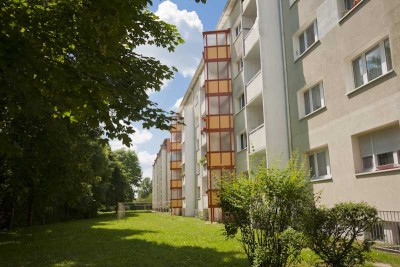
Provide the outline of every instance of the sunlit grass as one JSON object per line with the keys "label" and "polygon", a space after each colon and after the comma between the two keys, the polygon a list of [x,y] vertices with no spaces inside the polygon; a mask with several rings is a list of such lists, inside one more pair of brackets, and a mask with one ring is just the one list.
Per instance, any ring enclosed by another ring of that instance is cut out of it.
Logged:
{"label": "sunlit grass", "polygon": [[[100,218],[40,226],[6,232],[0,232],[0,266],[55,266],[59,267],[70,266],[250,266],[239,242],[235,240],[226,240],[222,233],[224,227],[220,224],[209,224],[196,218],[172,217],[168,214],[137,212],[130,212],[126,218],[118,221],[114,214],[103,214]],[[372,261],[390,264],[395,267],[400,267],[400,255],[393,254],[377,251],[371,253]],[[302,266],[313,266],[319,261],[310,250],[304,250]],[[365,266],[374,266],[369,263]]]}

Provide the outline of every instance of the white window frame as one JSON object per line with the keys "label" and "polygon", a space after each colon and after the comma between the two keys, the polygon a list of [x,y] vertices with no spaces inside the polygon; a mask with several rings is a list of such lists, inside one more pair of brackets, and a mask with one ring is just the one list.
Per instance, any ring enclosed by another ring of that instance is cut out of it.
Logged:
{"label": "white window frame", "polygon": [[[321,109],[325,107],[325,103],[324,90],[323,82],[321,82],[319,83],[314,85],[303,91],[301,97],[302,95],[302,100],[304,103],[304,117],[308,116]],[[321,106],[317,108],[314,107],[313,98],[313,89],[318,86],[320,97]],[[309,101],[309,108],[310,112],[309,113],[305,112],[308,110],[307,109],[305,98],[305,95],[308,91],[309,95],[308,93]]]}
{"label": "white window frame", "polygon": [[[367,85],[368,84],[393,71],[392,45],[391,45],[389,36],[386,36],[378,42],[374,44],[367,49],[363,52],[352,59],[350,63],[351,64],[350,69],[351,67],[352,74],[353,90],[356,90]],[[381,68],[382,74],[370,80],[368,78],[368,71],[366,59],[366,54],[372,50],[378,46],[381,59]],[[361,61],[362,69],[361,71],[363,84],[356,86],[356,84],[353,63],[361,57]],[[387,59],[388,59],[385,49],[384,44],[386,40],[388,40],[390,49],[391,51],[390,60],[392,63],[391,69],[388,69]]]}
{"label": "white window frame", "polygon": [[[296,54],[295,60],[299,59],[300,58],[319,41],[318,30],[318,26],[317,19],[314,19],[313,21],[304,28],[298,33],[295,35],[295,39],[296,45],[293,47],[296,47],[295,56]],[[314,42],[310,44],[308,44],[308,42],[306,34],[307,30],[312,26],[314,27]],[[304,41],[304,46],[305,48],[303,52],[301,52],[300,39],[302,35],[304,38],[303,43]]]}
{"label": "white window frame", "polygon": [[242,151],[247,149],[248,146],[247,133],[246,131],[243,132],[238,135],[238,151]]}
{"label": "white window frame", "polygon": [[238,37],[242,31],[242,23],[240,19],[239,22],[235,27],[235,31],[234,29],[235,33],[235,37]]}
{"label": "white window frame", "polygon": [[244,92],[243,92],[238,99],[239,107],[239,112],[245,108],[246,104],[246,98]]}
{"label": "white window frame", "polygon": [[[322,180],[327,179],[331,179],[332,177],[331,173],[331,169],[329,153],[329,149],[326,147],[324,148],[312,151],[307,154],[307,159],[309,163],[310,157],[312,154],[314,158],[314,166],[315,168],[314,173],[315,175],[311,177],[311,180],[314,181]],[[319,169],[317,155],[322,152],[326,153],[325,154],[325,159],[327,166],[326,165],[327,173],[326,175],[319,175]]]}
{"label": "white window frame", "polygon": [[[369,134],[370,143],[372,151],[372,154],[364,156],[360,155],[361,161],[361,166],[362,172],[372,172],[384,170],[388,170],[400,168],[400,149],[398,150],[389,151],[384,153],[377,154],[375,151],[373,138],[373,134],[377,132],[375,131]],[[393,159],[393,164],[381,165],[379,165],[378,160],[378,155],[386,154],[387,153],[392,153]],[[363,159],[372,156],[372,167],[370,168],[364,168],[364,164]]]}

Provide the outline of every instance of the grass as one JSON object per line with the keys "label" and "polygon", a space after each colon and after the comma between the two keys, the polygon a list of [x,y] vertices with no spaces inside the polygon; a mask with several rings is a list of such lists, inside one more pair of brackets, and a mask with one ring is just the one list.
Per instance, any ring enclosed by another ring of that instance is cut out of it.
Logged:
{"label": "grass", "polygon": [[[158,214],[147,212],[129,212],[127,218],[117,222],[114,214],[103,214],[99,218],[26,228],[5,232],[0,232],[0,266],[141,266],[249,266],[248,262],[239,242],[235,240],[226,240],[222,234],[223,226],[219,224],[207,224],[199,219],[171,216],[167,214]],[[371,256],[373,261],[390,264],[394,267],[400,267],[400,256],[393,254],[377,251],[372,251]],[[302,266],[310,266],[315,259],[310,251],[304,251]],[[373,266],[370,262],[367,266]]]}
{"label": "grass", "polygon": [[234,240],[226,240],[222,235],[222,225],[210,224],[195,218],[172,217],[167,214],[160,214],[140,212],[128,213],[128,217],[119,221],[115,220],[115,215],[104,215],[99,218],[33,227],[9,232],[0,233],[0,266],[139,266],[247,266],[247,260],[238,242]]}

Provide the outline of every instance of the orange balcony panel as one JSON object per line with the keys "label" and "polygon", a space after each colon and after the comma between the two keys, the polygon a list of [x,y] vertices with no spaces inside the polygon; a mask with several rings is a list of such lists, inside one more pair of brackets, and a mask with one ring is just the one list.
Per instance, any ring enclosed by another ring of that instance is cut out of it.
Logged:
{"label": "orange balcony panel", "polygon": [[225,46],[220,46],[206,47],[205,50],[205,54],[206,60],[226,59],[229,58],[230,58],[230,49],[229,45],[223,45]]}
{"label": "orange balcony panel", "polygon": [[232,87],[231,80],[217,80],[213,81],[207,81],[206,84],[206,90],[207,94],[229,93],[232,92]]}
{"label": "orange balcony panel", "polygon": [[173,124],[175,125],[171,125],[171,129],[170,132],[181,132],[182,130],[182,125],[180,124]]}
{"label": "orange balcony panel", "polygon": [[182,199],[171,199],[171,208],[182,208]]}
{"label": "orange balcony panel", "polygon": [[213,116],[209,115],[208,118],[207,128],[208,130],[225,129],[233,128],[233,115],[217,115]]}
{"label": "orange balcony panel", "polygon": [[170,164],[170,169],[181,169],[181,163],[183,162],[179,161],[171,161]]}
{"label": "orange balcony panel", "polygon": [[209,152],[207,153],[208,161],[208,166],[211,167],[229,167],[233,166],[235,161],[234,156],[234,152]]}
{"label": "orange balcony panel", "polygon": [[182,188],[182,181],[181,179],[179,180],[173,180],[169,181],[171,182],[171,187],[170,187],[171,189],[178,188]]}
{"label": "orange balcony panel", "polygon": [[219,202],[218,191],[216,190],[209,190],[208,193],[208,203],[209,207],[217,207],[219,206]]}
{"label": "orange balcony panel", "polygon": [[176,142],[172,142],[170,143],[171,149],[171,151],[181,150],[182,147],[180,146],[182,146],[181,143]]}

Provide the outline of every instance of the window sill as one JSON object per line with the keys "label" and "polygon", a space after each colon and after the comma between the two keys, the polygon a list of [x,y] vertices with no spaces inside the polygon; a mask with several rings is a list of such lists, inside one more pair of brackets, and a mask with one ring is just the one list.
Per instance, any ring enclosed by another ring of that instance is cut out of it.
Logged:
{"label": "window sill", "polygon": [[313,48],[318,44],[320,43],[320,40],[318,39],[301,54],[294,60],[294,64],[295,63],[299,60]]}
{"label": "window sill", "polygon": [[358,91],[374,82],[385,77],[390,74],[394,72],[394,69],[393,69],[389,71],[384,74],[383,74],[380,76],[362,85],[351,91],[345,94],[348,96],[352,94],[357,91]]}
{"label": "window sill", "polygon": [[298,0],[295,0],[290,4],[289,9],[291,9],[293,7]]}
{"label": "window sill", "polygon": [[242,73],[243,69],[244,68],[240,69],[240,71],[234,76],[233,80],[234,80]]}
{"label": "window sill", "polygon": [[340,24],[350,16],[357,10],[358,10],[358,6],[359,8],[364,1],[365,3],[365,0],[362,0],[351,9],[343,15],[341,19],[339,19],[338,23]]}
{"label": "window sill", "polygon": [[356,177],[360,177],[369,176],[378,175],[382,173],[386,173],[400,171],[400,166],[395,167],[390,169],[380,170],[366,172],[356,173],[355,175]]}
{"label": "window sill", "polygon": [[246,108],[244,107],[240,109],[235,115],[236,116],[237,116]]}
{"label": "window sill", "polygon": [[324,106],[310,113],[299,119],[299,121],[301,121],[305,119],[309,118],[322,112],[326,110],[327,110],[326,106]]}
{"label": "window sill", "polygon": [[241,148],[238,152],[237,150],[237,153],[241,153],[242,152],[247,151],[247,147],[242,149]]}
{"label": "window sill", "polygon": [[323,176],[325,177],[318,178],[314,178],[310,179],[310,182],[313,183],[325,182],[334,180],[332,178],[332,176]]}

